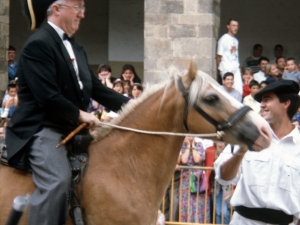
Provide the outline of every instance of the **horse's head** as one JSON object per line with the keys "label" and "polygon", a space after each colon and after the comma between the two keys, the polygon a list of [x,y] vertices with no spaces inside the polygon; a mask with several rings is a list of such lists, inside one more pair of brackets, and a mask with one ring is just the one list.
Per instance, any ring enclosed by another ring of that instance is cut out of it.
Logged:
{"label": "horse's head", "polygon": [[224,132],[222,139],[223,141],[234,144],[246,144],[250,149],[259,150],[263,149],[269,146],[271,141],[271,130],[269,124],[260,116],[230,96],[222,90],[217,82],[208,75],[200,71],[197,71],[195,64],[191,61],[188,71],[185,75],[178,79],[178,87],[181,91],[186,102],[186,106],[184,118],[186,128],[192,133],[203,133],[220,131]]}

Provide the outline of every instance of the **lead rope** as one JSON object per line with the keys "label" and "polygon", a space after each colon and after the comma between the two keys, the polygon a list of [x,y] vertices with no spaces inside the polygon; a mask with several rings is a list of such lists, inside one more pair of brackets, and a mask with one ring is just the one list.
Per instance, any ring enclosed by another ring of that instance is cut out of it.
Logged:
{"label": "lead rope", "polygon": [[186,137],[184,136],[201,137],[216,137],[220,140],[225,133],[222,131],[217,131],[216,133],[204,134],[198,134],[182,133],[166,132],[152,131],[148,131],[132,128],[120,126],[114,124],[103,122],[98,122],[100,123],[99,125],[97,124],[96,126],[100,126],[105,125],[103,126],[108,126],[123,130],[130,131],[138,133],[154,135],[160,135],[177,136],[181,136]]}

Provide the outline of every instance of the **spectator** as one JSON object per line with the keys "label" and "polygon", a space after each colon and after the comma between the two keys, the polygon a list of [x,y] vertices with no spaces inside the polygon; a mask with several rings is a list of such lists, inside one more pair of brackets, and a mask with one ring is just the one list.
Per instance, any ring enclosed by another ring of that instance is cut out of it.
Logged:
{"label": "spectator", "polygon": [[129,80],[131,84],[132,87],[134,84],[135,83],[140,83],[141,85],[141,80],[138,76],[136,72],[134,67],[130,64],[125,64],[122,69],[122,71],[120,77],[121,80]]}
{"label": "spectator", "polygon": [[251,69],[253,73],[257,73],[259,70],[258,63],[259,65],[259,59],[262,55],[263,50],[263,46],[260,44],[255,44],[253,47],[253,51],[252,56],[247,57],[244,64],[244,68],[251,68]]}
{"label": "spectator", "polygon": [[287,61],[287,69],[289,70],[284,73],[284,78],[282,79],[288,80],[292,80],[298,83],[299,85],[300,83],[300,72],[297,68],[297,66],[295,62],[295,59],[293,58],[288,58]]}
{"label": "spectator", "polygon": [[249,68],[245,68],[243,72],[242,78],[243,80],[243,97],[244,97],[250,94],[250,90],[249,85],[250,81],[253,80],[253,74],[251,69]]}
{"label": "spectator", "polygon": [[143,92],[143,88],[141,84],[137,83],[133,84],[131,93],[130,97],[134,98],[132,99],[137,99],[142,93]]}
{"label": "spectator", "polygon": [[259,113],[260,113],[261,109],[260,107],[260,103],[255,100],[254,98],[255,94],[259,92],[259,84],[256,80],[252,80],[249,85],[250,87],[250,95],[246,96],[243,100],[243,104],[248,106],[252,108],[254,112]]}
{"label": "spectator", "polygon": [[97,72],[99,80],[101,81],[103,85],[108,87],[111,88],[112,88],[113,85],[111,84],[117,79],[113,77],[112,76],[112,71],[110,66],[106,64],[101,64],[98,68]]}
{"label": "spectator", "polygon": [[123,81],[122,83],[121,79],[116,79],[113,83],[112,89],[121,94],[124,94],[124,90]]}
{"label": "spectator", "polygon": [[234,77],[233,73],[229,72],[227,72],[223,77],[222,83],[224,84],[221,86],[224,91],[234,98],[240,102],[242,101],[242,95],[237,91],[233,88],[234,81]]}
{"label": "spectator", "polygon": [[234,74],[234,81],[235,79],[234,89],[240,93],[241,96],[243,91],[242,88],[242,81],[241,74],[239,66],[238,46],[239,42],[238,41],[235,37],[238,31],[239,25],[238,21],[234,19],[230,19],[227,24],[227,28],[228,32],[221,37],[218,42],[218,45],[216,59],[216,63],[218,70],[218,76],[223,78],[226,72],[230,72]]}
{"label": "spectator", "polygon": [[265,81],[260,82],[259,87],[260,91],[261,90],[266,87],[269,83],[265,80]]}
{"label": "spectator", "polygon": [[270,84],[271,83],[275,82],[282,79],[282,74],[280,74],[276,64],[274,63],[268,63],[266,66],[265,73],[267,77],[266,81]]}
{"label": "spectator", "polygon": [[3,118],[11,118],[12,115],[18,103],[17,88],[18,87],[14,84],[9,84],[7,88],[7,92],[9,94],[5,96],[2,105],[2,107],[4,110],[2,115],[0,116]]}
{"label": "spectator", "polygon": [[1,150],[3,149],[3,146],[5,146],[5,128],[2,124],[0,127],[0,152],[1,154]]}
{"label": "spectator", "polygon": [[277,44],[276,46],[275,44],[274,51],[274,58],[269,61],[272,63],[276,63],[276,62],[278,58],[282,58],[283,56],[282,57],[283,53],[283,46],[279,44]]}
{"label": "spectator", "polygon": [[[204,171],[183,169],[182,175],[182,179],[181,183],[182,183],[180,192],[181,196],[180,221],[183,222],[190,222],[205,223],[205,213],[206,215],[206,222],[209,223],[210,219],[210,206],[209,208],[210,202],[209,197],[207,197],[207,202],[205,202],[205,193],[199,193],[197,199],[197,195],[191,195],[190,190],[190,173],[192,173],[198,177]],[[201,142],[195,142],[193,137],[188,136],[185,139],[180,152],[180,164],[183,165],[193,166],[196,165],[202,165],[205,160],[205,150]],[[205,203],[206,205],[206,212],[205,209]],[[188,209],[190,210],[188,213]],[[198,209],[198,211],[195,210]],[[198,218],[198,220],[195,219]]]}
{"label": "spectator", "polygon": [[265,80],[266,80],[267,76],[266,78],[265,71],[266,66],[269,62],[269,59],[265,57],[260,57],[258,66],[260,70],[256,73],[255,72],[253,76],[254,78],[254,79],[260,83],[261,82]]}
{"label": "spectator", "polygon": [[129,97],[131,90],[131,82],[128,80],[123,80],[124,94],[126,97]]}
{"label": "spectator", "polygon": [[296,113],[300,100],[298,95],[299,89],[299,84],[291,80],[281,80],[270,84],[254,96],[255,100],[261,102],[262,113],[262,117],[268,121],[272,130],[272,136],[271,145],[267,148],[260,151],[248,151],[247,146],[235,146],[233,153],[231,155],[231,149],[226,147],[215,162],[216,180],[223,185],[237,185],[230,202],[235,210],[230,224],[247,224],[256,225],[279,224],[297,224],[300,218],[299,184],[300,176],[299,168],[300,162],[300,135],[298,129],[291,124],[292,116]]}
{"label": "spectator", "polygon": [[17,72],[18,66],[17,62],[15,61],[16,51],[15,47],[14,47],[10,45],[8,51],[8,84],[13,80],[15,80],[17,76]]}
{"label": "spectator", "polygon": [[284,73],[285,68],[286,64],[286,61],[284,57],[278,57],[276,60],[277,67],[279,71],[279,73],[283,75]]}

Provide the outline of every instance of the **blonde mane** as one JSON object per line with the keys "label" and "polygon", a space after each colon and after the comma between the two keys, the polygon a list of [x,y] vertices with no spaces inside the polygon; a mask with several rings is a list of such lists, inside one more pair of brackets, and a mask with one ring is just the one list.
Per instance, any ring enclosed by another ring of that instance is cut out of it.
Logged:
{"label": "blonde mane", "polygon": [[[178,89],[176,80],[183,75],[181,75],[179,70],[172,66],[167,70],[167,75],[169,78],[165,82],[158,84],[151,85],[147,84],[141,96],[136,100],[132,101],[124,106],[119,112],[119,116],[113,119],[110,123],[116,125],[123,121],[126,117],[130,116],[135,109],[151,95],[156,92],[160,90],[164,89],[163,96],[160,105],[161,107],[163,103],[165,95],[167,91],[172,85],[175,81],[176,89]],[[207,74],[199,70],[198,70],[195,78],[190,87],[189,98],[189,104],[191,105],[195,104],[197,100],[209,83],[217,85],[219,84],[211,77]],[[96,136],[95,141],[98,141],[110,133],[113,128],[110,126],[104,125],[100,125],[102,126],[96,128],[97,138]],[[186,71],[181,74],[185,74],[188,72]],[[160,109],[158,113],[159,115]]]}

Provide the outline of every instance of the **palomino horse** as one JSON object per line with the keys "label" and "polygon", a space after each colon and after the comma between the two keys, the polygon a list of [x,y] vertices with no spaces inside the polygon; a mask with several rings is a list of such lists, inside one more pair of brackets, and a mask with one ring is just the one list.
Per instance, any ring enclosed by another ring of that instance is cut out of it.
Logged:
{"label": "palomino horse", "polygon": [[[155,225],[157,212],[163,195],[171,179],[184,137],[161,135],[152,135],[135,133],[106,127],[101,129],[107,133],[101,139],[90,145],[88,152],[90,157],[89,166],[83,180],[82,205],[84,209],[85,222],[89,225],[97,225],[101,224],[110,225],[124,224],[129,225]],[[185,76],[174,76],[166,84],[153,87],[139,99],[125,107],[119,118],[112,122],[121,126],[151,131],[164,131],[178,133],[214,133],[219,129],[224,129],[223,141],[239,144],[247,144],[251,149],[260,150],[270,145],[271,133],[270,128],[266,121],[252,111],[244,110],[243,105],[227,95],[221,90],[216,82],[206,74],[196,70],[192,62]],[[0,180],[1,184],[0,195],[0,224],[4,224],[8,216],[14,196],[33,192],[34,186],[30,175],[9,167],[1,166],[0,171]],[[21,224],[27,224],[27,213],[22,219]],[[73,224],[69,220],[67,224]]]}

